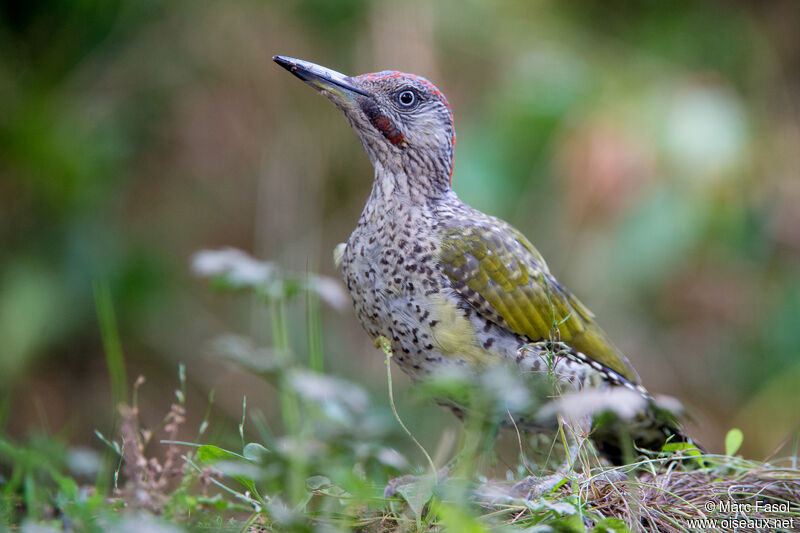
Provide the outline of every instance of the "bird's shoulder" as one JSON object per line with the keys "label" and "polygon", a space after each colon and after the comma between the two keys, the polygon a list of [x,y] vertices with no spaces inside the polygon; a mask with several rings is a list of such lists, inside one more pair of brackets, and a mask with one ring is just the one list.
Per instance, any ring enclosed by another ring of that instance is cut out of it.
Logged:
{"label": "bird's shoulder", "polygon": [[484,262],[489,266],[494,263],[502,263],[506,268],[499,273],[517,274],[522,275],[519,281],[524,285],[529,281],[529,277],[523,274],[552,277],[543,256],[523,234],[508,222],[477,210],[465,204],[461,204],[449,210],[446,216],[439,216],[438,238],[440,242],[440,257],[444,264],[460,268],[473,259]]}

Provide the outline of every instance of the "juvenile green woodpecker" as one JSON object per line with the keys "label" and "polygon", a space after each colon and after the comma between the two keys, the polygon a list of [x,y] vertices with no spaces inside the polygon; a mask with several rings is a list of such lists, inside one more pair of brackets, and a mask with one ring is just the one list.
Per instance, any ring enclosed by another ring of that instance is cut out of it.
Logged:
{"label": "juvenile green woodpecker", "polygon": [[[626,387],[650,399],[634,369],[594,320],[594,315],[550,273],[544,259],[524,235],[503,220],[484,214],[461,201],[451,187],[456,139],[451,108],[443,94],[431,82],[417,75],[388,71],[350,77],[312,63],[276,55],[274,61],[323,94],[343,113],[358,136],[375,170],[372,189],[357,225],[347,242],[342,257],[342,270],[358,319],[373,340],[382,336],[390,341],[396,363],[416,381],[443,367],[456,366],[478,369],[505,359],[514,362],[522,371],[547,372],[574,386]],[[672,425],[661,423],[637,441],[643,446],[657,446],[675,432]],[[534,348],[555,337],[567,346],[566,356],[558,358],[554,368],[542,354],[547,348]],[[619,451],[617,444],[609,444],[611,455]]]}

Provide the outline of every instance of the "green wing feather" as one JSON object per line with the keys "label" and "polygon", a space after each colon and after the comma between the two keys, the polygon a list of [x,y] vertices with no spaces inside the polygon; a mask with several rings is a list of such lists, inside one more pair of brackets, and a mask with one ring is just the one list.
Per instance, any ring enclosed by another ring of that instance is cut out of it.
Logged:
{"label": "green wing feather", "polygon": [[477,213],[477,217],[468,225],[446,228],[442,234],[441,261],[445,272],[455,289],[484,317],[533,341],[545,340],[557,336],[562,341],[635,383],[640,379],[630,364],[595,322],[593,314],[551,275],[541,255],[519,231],[503,221]]}

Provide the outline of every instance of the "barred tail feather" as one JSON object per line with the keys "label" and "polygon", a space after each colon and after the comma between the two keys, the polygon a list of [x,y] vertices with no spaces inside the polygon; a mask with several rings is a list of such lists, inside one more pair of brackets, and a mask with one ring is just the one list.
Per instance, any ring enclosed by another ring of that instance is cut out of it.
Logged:
{"label": "barred tail feather", "polygon": [[649,401],[647,410],[632,420],[621,420],[612,413],[603,414],[594,418],[592,438],[598,451],[612,463],[616,465],[628,464],[644,451],[660,452],[669,444],[685,443],[695,448],[701,453],[706,453],[685,431],[674,413],[658,406],[654,401]]}

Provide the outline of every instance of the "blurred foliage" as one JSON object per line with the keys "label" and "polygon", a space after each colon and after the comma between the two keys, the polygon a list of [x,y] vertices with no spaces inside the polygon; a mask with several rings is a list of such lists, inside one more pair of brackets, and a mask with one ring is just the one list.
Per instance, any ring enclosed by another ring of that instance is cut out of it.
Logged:
{"label": "blurred foliage", "polygon": [[[270,63],[274,52],[309,59],[349,73],[395,68],[428,76],[446,93],[455,111],[458,140],[454,186],[464,201],[516,224],[540,249],[556,275],[585,301],[637,367],[649,389],[678,396],[696,412],[700,437],[712,449],[722,449],[725,432],[732,424],[742,428],[744,454],[762,456],[778,448],[798,425],[796,378],[800,377],[800,179],[800,60],[797,2],[592,1],[577,3],[514,0],[417,2],[300,0],[289,2],[11,0],[0,5],[0,368],[0,387],[7,405],[4,430],[20,438],[45,428],[88,445],[93,428],[111,431],[110,391],[92,285],[108,287],[130,376],[144,373],[166,398],[176,361],[187,361],[190,397],[204,398],[210,389],[218,389],[217,409],[235,426],[243,392],[270,416],[275,392],[217,359],[206,343],[218,333],[232,329],[261,341],[275,340],[267,319],[269,304],[208,291],[191,277],[189,261],[197,248],[235,246],[275,261],[295,273],[318,271],[338,280],[329,252],[350,234],[368,192],[371,170],[358,142],[334,108]],[[383,391],[383,364],[350,312],[324,308],[317,343],[308,339],[302,308],[285,310],[288,341],[300,351],[325,349],[324,365],[375,392]],[[400,410],[414,410],[408,424],[427,446],[437,442],[443,428],[456,427],[450,415],[428,404],[409,402],[398,374]]]}
{"label": "blurred foliage", "polygon": [[[790,505],[778,511],[763,505],[754,511],[757,518],[800,520],[800,484],[795,457],[765,463],[703,453],[687,443],[667,443],[660,451],[644,452],[635,461],[619,467],[601,463],[585,428],[587,415],[593,415],[594,433],[618,422],[630,423],[648,403],[639,394],[623,387],[562,392],[554,375],[521,374],[512,360],[476,375],[455,368],[436,374],[416,389],[426,401],[457,402],[462,408],[464,426],[455,458],[436,463],[404,423],[394,403],[390,342],[382,337],[391,410],[374,401],[360,384],[313,369],[290,344],[284,313],[312,293],[331,304],[339,301],[321,277],[309,274],[303,284],[271,263],[259,261],[239,250],[199,251],[194,260],[195,272],[223,291],[250,294],[271,306],[269,321],[274,335],[270,345],[261,347],[245,336],[227,334],[215,341],[215,354],[249,371],[278,393],[279,425],[242,397],[240,424],[219,440],[231,443],[224,447],[208,441],[215,391],[210,392],[205,413],[195,431],[186,421],[199,406],[187,400],[187,370],[179,364],[177,384],[165,416],[154,424],[145,423],[141,407],[153,391],[143,376],[134,381],[130,400],[113,388],[120,421],[114,435],[94,434],[106,448],[105,456],[90,448],[68,447],[60,437],[36,432],[23,442],[0,438],[0,500],[0,525],[27,533],[129,531],[163,533],[198,531],[329,533],[334,531],[491,532],[568,531],[578,533],[629,532],[644,524],[654,531],[695,531],[686,519],[695,516],[725,518],[725,512],[697,506],[724,497]],[[493,445],[502,420],[530,418],[554,428],[549,445],[541,446],[541,435],[518,434],[518,455],[511,464],[501,459]],[[98,285],[97,299],[105,346],[120,345],[107,306],[107,291]],[[426,473],[394,448],[401,427],[428,460]],[[735,428],[725,436],[726,454],[736,453],[745,435]],[[555,358],[565,346],[548,342],[548,358]],[[308,310],[307,321],[318,321],[319,308]],[[776,525],[776,531],[795,530]]]}

